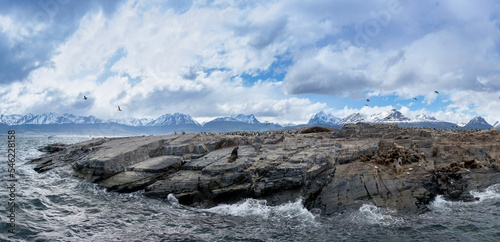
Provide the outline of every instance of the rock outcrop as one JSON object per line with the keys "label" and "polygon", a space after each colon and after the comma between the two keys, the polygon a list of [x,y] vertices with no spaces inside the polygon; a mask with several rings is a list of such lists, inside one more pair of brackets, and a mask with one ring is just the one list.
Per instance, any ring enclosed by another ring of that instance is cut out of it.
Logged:
{"label": "rock outcrop", "polygon": [[268,200],[269,204],[279,204],[303,197],[308,208],[320,208],[324,214],[333,214],[368,203],[393,209],[402,214],[419,214],[425,212],[429,203],[438,194],[450,200],[475,201],[469,192],[476,189],[484,189],[491,185],[500,183],[500,134],[488,131],[463,131],[399,128],[395,125],[376,125],[359,123],[346,125],[341,129],[315,128],[257,133],[253,132],[239,132],[224,134],[187,134],[159,136],[95,139],[67,146],[58,144],[44,148],[50,155],[31,161],[37,164],[35,170],[42,172],[61,166],[71,166],[76,175],[89,181],[101,184],[110,190],[120,192],[131,192],[144,189],[146,197],[165,198],[170,194],[176,196],[181,204],[207,207],[222,203],[234,202],[249,197]]}

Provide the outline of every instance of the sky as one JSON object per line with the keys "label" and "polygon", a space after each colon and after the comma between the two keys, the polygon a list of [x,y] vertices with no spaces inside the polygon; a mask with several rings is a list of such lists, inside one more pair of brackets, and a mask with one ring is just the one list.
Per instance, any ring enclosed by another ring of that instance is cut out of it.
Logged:
{"label": "sky", "polygon": [[[190,115],[200,123],[218,117],[253,113],[261,122],[306,123],[315,113],[323,111],[341,118],[357,112],[368,115],[395,109],[410,117],[423,114],[445,121],[463,123],[479,115],[492,124],[500,119],[500,2],[493,0],[472,1],[460,0],[375,0],[371,1],[351,0],[197,0],[139,1],[133,0],[113,1],[39,0],[0,0],[0,110],[3,115],[53,112],[105,118],[156,118],[164,114],[178,112]],[[117,105],[124,111],[118,112]]]}

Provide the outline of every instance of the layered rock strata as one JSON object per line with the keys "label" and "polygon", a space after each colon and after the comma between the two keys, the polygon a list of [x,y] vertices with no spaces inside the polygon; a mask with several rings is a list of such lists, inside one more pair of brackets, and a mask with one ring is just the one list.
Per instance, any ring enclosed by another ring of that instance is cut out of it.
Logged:
{"label": "layered rock strata", "polygon": [[318,127],[287,131],[257,133],[253,132],[239,132],[224,134],[189,134],[158,136],[96,139],[66,146],[58,144],[44,148],[51,153],[32,162],[36,164],[35,170],[42,172],[61,166],[71,166],[76,175],[89,181],[101,184],[112,191],[131,192],[144,189],[146,197],[165,198],[170,194],[176,196],[181,204],[207,207],[222,203],[235,202],[243,198],[267,199],[270,204],[280,204],[303,197],[307,208],[320,208],[323,214],[332,214],[359,207],[366,203],[389,208],[403,214],[419,214],[425,212],[430,201],[437,195],[442,195],[449,200],[474,201],[469,191],[484,189],[491,185],[500,183],[500,134],[496,131],[463,131],[399,128],[395,125],[348,124],[341,129],[330,129]]}

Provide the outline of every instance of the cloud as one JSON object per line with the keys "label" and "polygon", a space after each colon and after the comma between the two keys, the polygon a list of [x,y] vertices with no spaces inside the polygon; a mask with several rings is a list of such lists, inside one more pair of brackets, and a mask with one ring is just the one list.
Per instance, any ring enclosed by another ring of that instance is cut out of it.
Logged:
{"label": "cloud", "polygon": [[[326,95],[347,96],[355,98],[362,98],[364,93],[374,91],[384,95],[395,93],[402,97],[411,98],[415,96],[424,96],[430,104],[436,97],[433,90],[439,90],[443,93],[450,93],[461,90],[482,90],[486,88],[491,91],[498,91],[499,86],[494,84],[485,77],[493,78],[500,68],[497,64],[500,60],[497,54],[500,33],[495,20],[488,20],[481,19],[470,22],[450,25],[428,33],[418,38],[408,41],[403,47],[382,49],[366,46],[357,46],[350,41],[340,40],[336,43],[316,49],[298,57],[288,71],[284,79],[284,88],[287,93],[294,94],[314,93]],[[393,35],[381,38],[394,38]]]}
{"label": "cloud", "polygon": [[[434,105],[439,101],[448,101],[437,115],[461,119],[480,113],[491,119],[500,118],[500,113],[489,109],[500,110],[492,100],[500,91],[498,82],[499,4],[492,0],[473,4],[467,1],[438,0],[433,2],[380,0],[365,2],[346,0],[320,0],[312,2],[292,0],[258,1],[203,0],[183,1],[75,1],[49,0],[36,2],[24,1],[0,2],[0,69],[10,71],[0,73],[0,85],[10,92],[0,92],[0,110],[4,113],[18,113],[56,111],[110,118],[125,116],[154,118],[166,113],[182,112],[201,119],[244,113],[252,113],[273,122],[306,122],[311,115],[323,109],[344,115],[352,111],[374,112],[389,109],[397,104],[357,109],[348,106],[341,111],[332,103],[317,102],[319,96],[334,96],[354,100],[370,96],[396,96],[399,101],[416,97],[427,105]],[[407,105],[408,112],[429,112],[416,105]],[[117,104],[125,111],[115,113]],[[359,39],[363,35],[368,37],[362,44]],[[87,101],[82,101],[82,94],[90,97]],[[454,114],[465,111],[464,116]],[[440,91],[439,97],[433,90]]]}
{"label": "cloud", "polygon": [[0,84],[26,80],[31,72],[41,67],[51,65],[50,59],[54,55],[54,51],[58,45],[62,43],[77,29],[81,18],[90,11],[101,10],[109,14],[113,12],[116,6],[121,1],[107,1],[103,2],[94,0],[86,1],[53,0],[39,1],[18,0],[20,1],[4,1],[0,2],[0,20],[4,23],[0,25],[0,69],[9,71],[0,73]]}

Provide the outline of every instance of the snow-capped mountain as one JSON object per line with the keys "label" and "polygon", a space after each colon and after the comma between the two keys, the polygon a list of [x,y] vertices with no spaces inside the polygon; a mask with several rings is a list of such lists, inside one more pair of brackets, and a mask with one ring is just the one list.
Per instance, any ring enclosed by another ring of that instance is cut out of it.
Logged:
{"label": "snow-capped mountain", "polygon": [[373,115],[372,117],[374,118],[373,122],[378,123],[394,123],[409,122],[413,121],[411,119],[405,116],[400,112],[396,110],[392,110],[391,112],[385,112],[380,115]]}
{"label": "snow-capped mountain", "polygon": [[24,124],[28,122],[29,122],[34,119],[35,115],[31,113],[28,113],[28,114],[21,117],[16,123],[17,125]]}
{"label": "snow-capped mountain", "polygon": [[14,125],[18,123],[18,121],[24,116],[18,115],[5,115],[1,114],[0,117],[0,123],[8,125]]}
{"label": "snow-capped mountain", "polygon": [[238,114],[240,115],[235,115],[228,117],[220,117],[206,123],[215,122],[238,122],[250,124],[261,124],[261,122],[256,119],[253,114],[248,115]]}
{"label": "snow-capped mountain", "polygon": [[307,125],[313,126],[314,125],[332,126],[337,125],[337,124],[341,119],[332,115],[333,114],[328,114],[322,111],[320,111],[320,112],[314,115],[309,121]]}
{"label": "snow-capped mountain", "polygon": [[223,117],[217,118],[203,124],[203,129],[209,131],[215,132],[219,131],[239,131],[243,130],[250,131],[256,131],[274,129],[282,127],[281,125],[268,123],[262,123],[256,119],[253,114],[248,115],[240,114],[239,115],[235,115],[228,117]]}
{"label": "snow-capped mountain", "polygon": [[354,113],[340,120],[337,124],[339,125],[343,125],[352,123],[365,122],[365,123],[368,122],[367,116],[360,113]]}
{"label": "snow-capped mountain", "polygon": [[73,123],[72,121],[65,117],[57,114],[58,113],[49,112],[51,113],[45,113],[38,115],[29,114],[23,117],[20,121],[21,124],[33,124],[37,125],[50,124],[66,124]]}
{"label": "snow-capped mountain", "polygon": [[337,122],[337,126],[342,126],[346,124],[362,122],[367,123],[392,124],[397,124],[401,127],[418,127],[441,128],[450,128],[455,125],[455,124],[438,120],[436,118],[422,114],[412,118],[407,117],[397,110],[393,110],[388,112],[377,113],[369,116],[359,113],[355,113],[348,116],[344,118]]}
{"label": "snow-capped mountain", "polygon": [[174,113],[173,115],[171,114],[167,114],[163,115],[156,119],[146,124],[148,125],[145,126],[170,126],[174,125],[178,126],[183,125],[188,125],[201,126],[197,121],[193,120],[191,116],[186,114]]}
{"label": "snow-capped mountain", "polygon": [[200,125],[188,115],[176,113],[175,115],[166,114],[154,120],[145,118],[141,119],[130,118],[118,119],[111,119],[107,120],[98,118],[94,116],[79,116],[66,113],[61,115],[51,112],[35,115],[30,113],[24,116],[18,115],[0,115],[0,123],[8,125],[35,125],[58,124],[96,124],[113,123],[136,127],[147,126],[179,125],[184,124],[191,124],[199,126]]}
{"label": "snow-capped mountain", "polygon": [[[134,118],[114,119],[101,119],[94,116],[80,116],[66,113],[61,115],[51,112],[36,115],[31,113],[24,115],[0,115],[0,124],[4,129],[8,126],[17,126],[21,131],[48,132],[66,132],[63,130],[70,130],[70,132],[85,134],[89,129],[98,134],[105,132],[111,133],[126,132],[137,134],[166,133],[176,131],[197,132],[202,131],[213,132],[236,131],[260,131],[283,128],[283,126],[267,122],[262,123],[258,120],[252,114],[248,115],[241,114],[228,117],[217,118],[201,125],[189,115],[178,113],[162,115],[156,119],[138,119]],[[363,122],[368,123],[395,124],[401,127],[421,127],[446,129],[458,126],[457,124],[441,121],[433,117],[427,116],[422,114],[412,118],[407,117],[397,110],[393,110],[390,112],[379,113],[368,116],[358,113],[352,114],[342,119],[336,117],[323,111],[316,114],[310,119],[308,125],[338,127],[351,123]],[[476,117],[460,129],[489,129],[493,127],[480,117]],[[496,122],[494,126],[500,129],[500,123]],[[284,126],[290,126],[293,128],[294,124],[288,124]]]}
{"label": "snow-capped mountain", "polygon": [[438,121],[435,117],[429,116],[422,114],[415,116],[415,120],[422,122],[434,122]]}
{"label": "snow-capped mountain", "polygon": [[91,116],[86,117],[84,116],[78,116],[71,114],[66,113],[61,116],[65,118],[70,121],[72,122],[70,123],[81,124],[90,124],[107,123],[108,121],[101,119],[91,115]]}
{"label": "snow-capped mountain", "polygon": [[28,124],[35,125],[58,124],[89,124],[104,123],[107,121],[91,116],[85,117],[81,116],[77,116],[72,114],[67,114],[67,113],[60,115],[56,113],[51,112],[35,115],[30,113],[24,116],[18,115],[0,115],[0,123],[10,125],[24,125]]}
{"label": "snow-capped mountain", "polygon": [[413,120],[405,116],[401,112],[394,110],[390,112],[385,112],[374,114],[369,116],[359,113],[354,113],[339,121],[337,124],[342,125],[353,123],[363,122],[368,123],[396,123],[411,122],[413,121],[418,122],[422,120],[418,119]]}
{"label": "snow-capped mountain", "polygon": [[215,119],[202,126],[189,115],[179,113],[162,115],[156,119],[137,119],[133,118],[115,119],[102,119],[91,116],[86,117],[66,113],[61,115],[54,113],[45,113],[37,115],[31,113],[26,115],[0,115],[0,126],[3,130],[14,128],[23,133],[39,133],[96,134],[96,135],[113,134],[161,134],[179,132],[195,132],[206,131],[210,132],[233,131],[261,131],[281,128],[281,125],[269,123],[261,123],[256,119],[254,115],[244,115],[242,114],[229,117]]}
{"label": "snow-capped mountain", "polygon": [[260,122],[255,118],[253,114],[247,115],[240,114],[236,116],[230,116],[233,118],[237,121],[238,121],[251,124],[260,124]]}
{"label": "snow-capped mountain", "polygon": [[493,126],[486,122],[488,121],[484,120],[481,116],[477,116],[470,120],[464,127],[466,129],[489,129]]}
{"label": "snow-capped mountain", "polygon": [[140,119],[132,118],[126,118],[122,119],[112,119],[108,120],[108,122],[113,123],[121,124],[125,125],[132,126],[136,127],[145,126],[149,123],[153,121],[153,119],[144,118]]}

